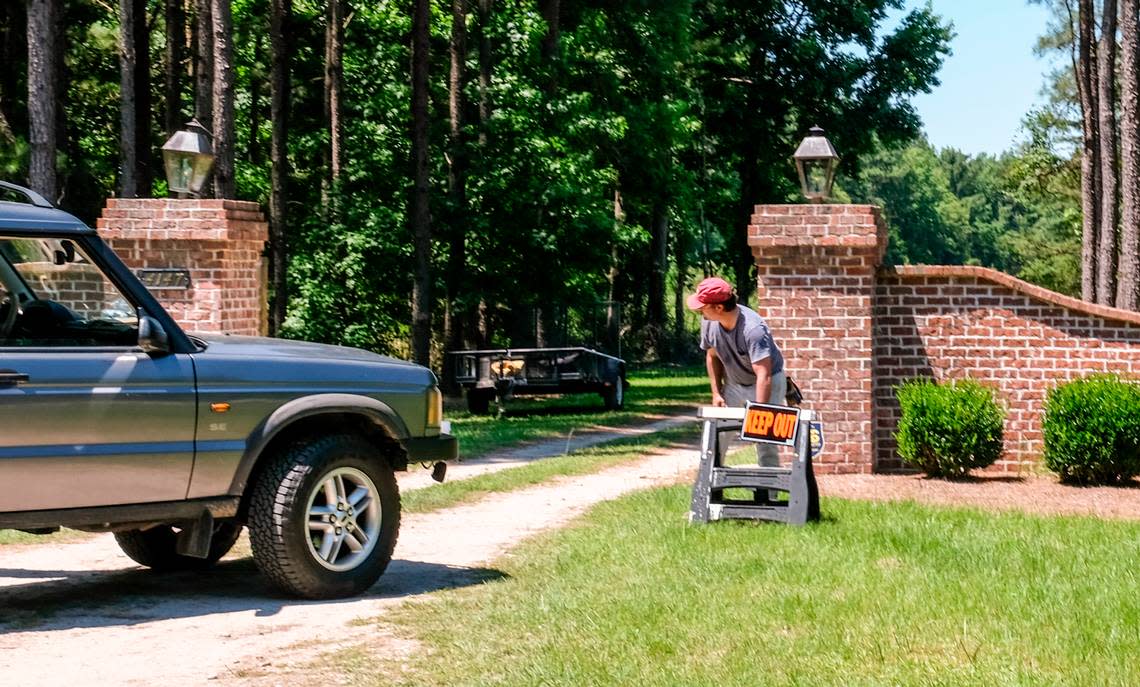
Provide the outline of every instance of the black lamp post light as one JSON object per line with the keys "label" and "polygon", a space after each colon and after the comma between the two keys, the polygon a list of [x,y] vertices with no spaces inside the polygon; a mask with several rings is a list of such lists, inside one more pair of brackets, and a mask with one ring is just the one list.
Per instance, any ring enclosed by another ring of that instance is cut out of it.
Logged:
{"label": "black lamp post light", "polygon": [[798,173],[803,194],[811,203],[821,203],[831,195],[835,172],[839,158],[834,148],[825,136],[822,128],[814,125],[809,131],[809,135],[803,139],[793,156]]}
{"label": "black lamp post light", "polygon": [[165,171],[170,193],[186,194],[198,196],[212,168],[214,158],[208,132],[196,119],[192,119],[184,128],[171,136],[162,147]]}

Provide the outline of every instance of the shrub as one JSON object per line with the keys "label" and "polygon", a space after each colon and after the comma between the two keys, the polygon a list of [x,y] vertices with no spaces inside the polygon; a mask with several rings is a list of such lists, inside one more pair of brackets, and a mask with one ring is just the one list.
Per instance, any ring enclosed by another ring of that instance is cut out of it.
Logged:
{"label": "shrub", "polygon": [[1140,386],[1122,380],[1114,375],[1097,375],[1065,383],[1052,389],[1047,395],[1043,420],[1044,462],[1049,469],[1057,473],[1062,481],[1083,484],[1110,484],[1126,481],[1140,473]]}
{"label": "shrub", "polygon": [[926,380],[914,379],[896,388],[902,414],[896,435],[898,451],[904,462],[922,470],[931,476],[955,477],[965,475],[970,469],[991,466],[1002,454],[1004,410],[997,403],[991,390],[972,380],[964,380],[941,384]]}

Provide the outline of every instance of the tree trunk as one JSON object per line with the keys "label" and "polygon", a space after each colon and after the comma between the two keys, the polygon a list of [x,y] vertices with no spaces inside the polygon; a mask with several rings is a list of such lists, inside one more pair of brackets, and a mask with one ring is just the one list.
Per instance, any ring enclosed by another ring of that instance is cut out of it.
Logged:
{"label": "tree trunk", "polygon": [[195,84],[194,117],[208,131],[212,131],[213,111],[214,54],[213,37],[212,0],[197,0],[197,14],[195,24],[195,40],[194,63]]}
{"label": "tree trunk", "polygon": [[185,36],[186,20],[184,0],[165,0],[164,97],[165,102],[164,121],[164,128],[167,138],[179,130],[183,124],[182,103],[183,63],[185,56]]}
{"label": "tree trunk", "polygon": [[487,131],[492,110],[490,95],[492,72],[492,46],[489,31],[489,27],[493,5],[493,0],[478,0],[479,16],[478,26],[479,30],[479,103],[478,107],[480,123],[479,134],[479,144],[483,147],[487,142]]}
{"label": "tree trunk", "polygon": [[[652,212],[651,235],[651,265],[646,312],[647,323],[658,340],[665,330],[665,289],[668,258],[669,224],[668,207],[664,199],[659,198],[655,203]],[[662,354],[658,349],[658,355]]]}
{"label": "tree trunk", "polygon": [[1122,173],[1121,178],[1122,212],[1119,271],[1117,280],[1116,307],[1137,310],[1138,272],[1140,266],[1140,170],[1140,102],[1137,97],[1140,84],[1140,66],[1137,52],[1140,47],[1140,23],[1137,0],[1122,0],[1120,17],[1122,34],[1121,77],[1121,139]]}
{"label": "tree trunk", "polygon": [[213,65],[214,73],[213,90],[213,147],[215,158],[213,174],[214,180],[214,197],[221,199],[231,199],[235,197],[234,163],[234,76],[232,46],[231,0],[212,0],[211,10],[213,33]]}
{"label": "tree trunk", "polygon": [[341,102],[343,83],[344,8],[342,0],[327,0],[325,43],[324,84],[324,108],[325,122],[329,137],[329,146],[325,151],[327,176],[322,176],[322,199],[326,216],[334,221],[339,221],[338,214],[334,205],[342,167],[342,141]]}
{"label": "tree trunk", "polygon": [[[451,199],[450,208],[451,219],[448,229],[450,239],[447,275],[447,306],[445,311],[444,338],[448,349],[457,350],[464,347],[463,335],[467,318],[466,308],[460,301],[460,294],[464,292],[467,280],[466,269],[466,223],[468,216],[466,193],[466,155],[463,131],[466,102],[464,91],[467,79],[465,69],[467,52],[466,39],[467,0],[452,0],[452,25],[449,45],[450,57],[449,86],[449,165],[448,180]],[[452,356],[445,356],[443,363],[443,381],[454,393]]]}
{"label": "tree trunk", "polygon": [[1100,174],[1098,118],[1097,76],[1093,0],[1079,0],[1078,55],[1074,65],[1082,114],[1081,199],[1082,213],[1082,228],[1081,285],[1082,299],[1088,302],[1097,302],[1096,282],[1097,268],[1097,239],[1100,226]]}
{"label": "tree trunk", "polygon": [[414,186],[411,207],[411,218],[415,260],[412,300],[412,337],[411,344],[413,361],[425,366],[430,364],[431,332],[431,276],[430,263],[432,243],[429,201],[430,182],[428,165],[429,43],[430,0],[414,0],[412,39],[412,105],[412,153]]}
{"label": "tree trunk", "polygon": [[[606,320],[606,343],[610,352],[620,357],[620,332],[622,311],[619,303],[618,280],[620,273],[620,255],[616,240],[611,247],[610,265],[607,275],[608,286]],[[619,235],[625,219],[624,207],[619,177],[619,187],[615,189],[613,201],[614,235]]]}
{"label": "tree trunk", "polygon": [[131,198],[149,194],[151,189],[150,140],[149,134],[151,113],[149,39],[146,10],[146,0],[120,0],[120,58],[121,76],[120,99],[121,106],[120,117],[121,172],[120,191],[122,197]]}
{"label": "tree trunk", "polygon": [[56,18],[59,11],[58,0],[28,0],[27,13],[28,70],[28,103],[30,151],[29,168],[29,184],[31,188],[53,202],[58,198],[58,184],[56,164],[57,139],[56,134],[58,101],[56,95],[56,88],[58,77],[55,56],[57,51]]}
{"label": "tree trunk", "polygon": [[[686,311],[685,298],[688,269],[688,234],[682,229],[676,233],[674,241],[675,245],[674,251],[675,255],[676,273],[674,300],[673,338],[672,347],[678,349],[684,337],[684,323]],[[674,353],[681,353],[684,349],[684,348],[670,352],[672,358]]]}
{"label": "tree trunk", "polygon": [[1102,31],[1098,56],[1098,85],[1099,153],[1101,174],[1100,222],[1097,246],[1097,282],[1096,289],[1097,303],[1111,306],[1115,301],[1115,281],[1119,183],[1117,172],[1117,128],[1115,115],[1116,93],[1116,21],[1117,13],[1116,0],[1104,0],[1102,19]]}
{"label": "tree trunk", "polygon": [[272,57],[271,74],[271,114],[272,126],[271,149],[271,191],[269,207],[271,258],[271,279],[273,296],[270,317],[270,330],[272,335],[279,335],[286,316],[288,299],[287,268],[286,196],[289,171],[287,144],[290,83],[290,54],[287,36],[292,13],[292,0],[271,0],[270,40]]}
{"label": "tree trunk", "polygon": [[542,55],[544,64],[550,65],[556,58],[559,50],[560,32],[560,0],[540,0],[540,12],[547,25],[547,30],[541,44]]}
{"label": "tree trunk", "polygon": [[21,80],[26,73],[26,58],[27,22],[24,3],[13,2],[0,4],[0,64],[11,65],[8,69],[0,70],[0,145],[15,146],[17,141],[15,130],[25,131],[27,108],[18,99],[18,94],[24,85]]}
{"label": "tree trunk", "polygon": [[120,0],[120,178],[119,189],[121,197],[134,198],[138,196],[139,182],[137,175],[138,164],[137,159],[138,141],[136,92],[137,58],[136,54],[137,44],[134,39],[136,23],[145,23],[145,14],[141,19],[137,15],[137,0]]}
{"label": "tree trunk", "polygon": [[[263,152],[261,145],[260,127],[262,126],[261,118],[263,113],[261,97],[265,85],[261,80],[261,69],[254,69],[249,75],[249,133],[245,158],[249,163],[255,166],[262,166],[263,160]],[[254,63],[258,65],[264,64],[264,36],[259,30],[254,38],[253,55]]]}

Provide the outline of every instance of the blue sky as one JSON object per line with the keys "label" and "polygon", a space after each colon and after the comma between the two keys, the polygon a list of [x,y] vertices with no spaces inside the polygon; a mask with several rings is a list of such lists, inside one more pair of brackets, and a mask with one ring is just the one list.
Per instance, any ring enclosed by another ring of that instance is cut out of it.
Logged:
{"label": "blue sky", "polygon": [[[936,148],[953,147],[970,154],[1003,152],[1025,137],[1019,131],[1021,119],[1032,107],[1044,101],[1040,92],[1052,64],[1047,60],[1034,57],[1033,50],[1037,37],[1045,32],[1049,17],[1047,9],[1021,0],[931,0],[935,13],[952,22],[956,35],[951,44],[953,52],[947,59],[939,75],[941,83],[932,93],[919,96],[912,100],[923,121],[928,138]],[[907,10],[925,5],[925,0],[906,0]]]}

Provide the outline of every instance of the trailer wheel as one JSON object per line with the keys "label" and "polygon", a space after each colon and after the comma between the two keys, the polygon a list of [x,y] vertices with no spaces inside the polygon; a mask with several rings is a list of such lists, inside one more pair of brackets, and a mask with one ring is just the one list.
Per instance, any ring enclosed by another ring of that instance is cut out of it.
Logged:
{"label": "trailer wheel", "polygon": [[602,395],[604,399],[606,410],[621,410],[624,406],[624,394],[625,380],[623,376],[618,376],[612,385],[606,388]]}
{"label": "trailer wheel", "polygon": [[466,397],[468,410],[473,414],[478,415],[483,415],[489,413],[490,402],[494,392],[489,389],[480,389],[472,388],[467,391]]}

